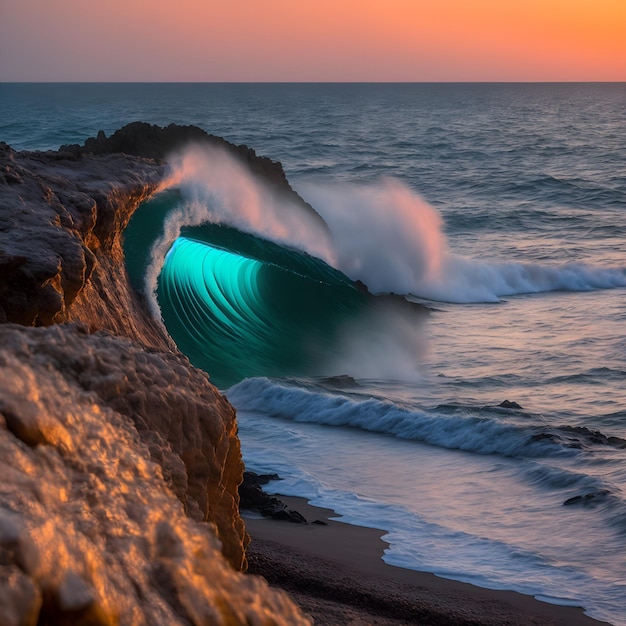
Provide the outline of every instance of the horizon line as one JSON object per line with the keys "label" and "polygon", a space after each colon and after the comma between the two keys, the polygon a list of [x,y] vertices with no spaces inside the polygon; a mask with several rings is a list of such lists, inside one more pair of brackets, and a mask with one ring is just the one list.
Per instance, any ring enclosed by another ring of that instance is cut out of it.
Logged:
{"label": "horizon line", "polygon": [[626,84],[626,79],[621,80],[405,80],[396,81],[372,80],[332,80],[290,81],[276,80],[258,81],[234,80],[230,81],[220,80],[193,81],[177,80],[0,80],[0,84],[189,84],[221,84],[225,85],[244,84],[251,85],[255,84],[262,85],[292,85],[359,84],[387,84],[392,85],[431,84]]}

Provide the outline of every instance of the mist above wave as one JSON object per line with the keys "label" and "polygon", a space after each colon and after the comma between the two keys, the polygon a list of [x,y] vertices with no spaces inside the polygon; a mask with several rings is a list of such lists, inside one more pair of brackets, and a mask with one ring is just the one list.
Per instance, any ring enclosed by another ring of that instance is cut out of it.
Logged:
{"label": "mist above wave", "polygon": [[581,291],[626,287],[626,267],[616,268],[595,267],[582,263],[551,265],[476,260],[456,254],[450,248],[444,229],[444,221],[436,209],[403,183],[395,179],[385,178],[375,183],[363,184],[304,184],[302,193],[330,225],[338,267],[351,278],[363,280],[374,293],[394,292],[405,295],[410,294],[430,300],[455,303],[496,302],[505,296],[552,291]]}
{"label": "mist above wave", "polygon": [[162,236],[155,241],[151,253],[151,260],[146,279],[146,290],[151,302],[153,314],[160,318],[159,308],[155,296],[158,279],[165,257],[184,226],[196,226],[207,223],[225,224],[284,245],[291,246],[323,259],[332,259],[332,253],[327,233],[318,217],[276,191],[250,172],[243,163],[232,157],[226,150],[212,146],[195,146],[170,157],[171,171],[164,188],[176,188],[180,190],[182,199],[174,211],[170,212],[164,223]]}
{"label": "mist above wave", "polygon": [[[454,253],[444,232],[444,222],[437,210],[401,181],[389,177],[365,184],[308,182],[301,185],[301,193],[329,225],[326,231],[319,219],[289,198],[278,193],[225,151],[211,146],[195,146],[171,158],[171,174],[166,186],[179,188],[183,200],[167,218],[162,235],[153,247],[151,267],[147,277],[147,292],[154,295],[158,276],[167,253],[183,226],[193,226],[208,222],[225,224],[287,246],[302,250],[325,261],[352,279],[364,282],[373,293],[395,293],[451,303],[497,302],[504,296],[551,291],[582,291],[626,286],[626,267],[605,268],[588,265],[582,262],[557,265],[471,259]],[[158,317],[158,306],[153,296],[153,311]]]}

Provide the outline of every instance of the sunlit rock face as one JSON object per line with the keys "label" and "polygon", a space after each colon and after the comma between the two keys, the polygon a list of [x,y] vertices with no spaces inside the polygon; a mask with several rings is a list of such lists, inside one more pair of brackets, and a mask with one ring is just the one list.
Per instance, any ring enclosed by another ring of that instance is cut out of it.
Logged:
{"label": "sunlit rock face", "polygon": [[81,321],[95,329],[107,329],[117,334],[133,338],[145,344],[166,348],[172,344],[142,306],[139,297],[129,286],[123,263],[122,233],[138,204],[157,190],[164,175],[164,165],[153,160],[116,154],[87,158],[78,158],[68,153],[16,153],[0,142],[0,320],[30,325],[42,325],[70,321]]}
{"label": "sunlit rock face", "polygon": [[[231,412],[224,401],[209,397],[209,384],[175,355],[141,351],[135,343],[103,333],[89,334],[74,325],[35,329],[9,324],[0,326],[0,613],[0,624],[289,624],[308,623],[285,596],[269,590],[263,580],[237,573],[221,555],[221,544],[212,526],[186,516],[181,500],[189,502],[188,508],[200,508],[185,482],[186,473],[181,458],[194,452],[189,448],[179,456],[174,452],[182,437],[201,439],[206,436],[191,424],[207,419],[217,448],[215,458],[198,460],[196,467],[232,473],[230,455],[238,456]],[[217,476],[207,473],[208,502],[226,498],[235,506],[227,492],[214,493]],[[147,412],[158,415],[159,429],[147,430],[142,422]],[[167,422],[166,414],[179,403],[180,407]],[[175,423],[184,411],[189,415],[183,424]],[[196,431],[181,435],[189,425]]]}
{"label": "sunlit rock face", "polygon": [[[17,357],[25,363],[36,362],[58,370],[67,382],[92,396],[92,401],[103,407],[107,407],[130,420],[140,441],[146,446],[151,458],[160,465],[165,482],[182,503],[188,515],[197,520],[209,519],[214,523],[223,542],[225,556],[237,567],[243,566],[245,529],[237,511],[238,502],[235,497],[240,480],[241,460],[234,410],[222,396],[217,394],[204,373],[190,366],[183,355],[153,350],[148,351],[132,341],[101,332],[86,334],[85,329],[74,325],[24,330],[17,340],[19,327],[0,325],[0,343],[5,349],[14,345]],[[0,398],[0,410],[5,402],[10,386]],[[36,393],[36,386],[29,390],[24,387],[24,392]]]}
{"label": "sunlit rock face", "polygon": [[[15,152],[0,142],[0,323],[0,414],[0,624],[298,624],[309,623],[286,597],[268,589],[264,582],[236,572],[245,569],[247,535],[238,511],[237,488],[244,475],[234,411],[202,372],[190,366],[129,284],[123,260],[122,232],[139,203],[160,189],[168,166],[161,159],[115,153],[87,154],[86,148],[68,147],[57,152]],[[155,127],[148,127],[151,142],[157,140]],[[131,128],[134,139],[142,125]]]}
{"label": "sunlit rock face", "polygon": [[[123,231],[138,203],[159,189],[166,169],[162,162],[119,154],[79,157],[64,152],[16,153],[6,146],[0,148],[0,272],[0,316],[10,322],[38,326],[70,321],[82,322],[90,330],[104,329],[139,342],[139,347],[129,343],[119,349],[118,360],[102,378],[100,361],[91,357],[99,348],[91,346],[89,354],[83,354],[68,345],[66,362],[73,361],[73,369],[120,412],[131,417],[144,438],[162,438],[164,445],[149,447],[191,517],[212,521],[218,526],[227,557],[235,567],[243,567],[246,534],[237,510],[237,488],[243,469],[236,437],[234,411],[209,383],[206,375],[190,367],[187,359],[178,353],[161,325],[154,321],[142,305],[141,297],[130,288],[125,270],[122,243]],[[163,351],[163,357],[177,362],[179,374],[164,383],[162,371],[154,364],[159,359],[146,349]]]}

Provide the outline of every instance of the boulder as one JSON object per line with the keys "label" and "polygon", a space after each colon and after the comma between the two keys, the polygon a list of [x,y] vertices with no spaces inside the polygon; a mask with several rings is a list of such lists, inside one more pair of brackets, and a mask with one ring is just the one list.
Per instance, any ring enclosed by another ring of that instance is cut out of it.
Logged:
{"label": "boulder", "polygon": [[273,480],[279,480],[279,476],[275,474],[257,474],[253,472],[245,471],[243,481],[239,487],[240,505],[240,509],[258,512],[265,517],[297,523],[307,524],[308,523],[305,517],[297,511],[288,508],[286,504],[276,497],[268,494],[262,489],[262,485],[266,484]]}

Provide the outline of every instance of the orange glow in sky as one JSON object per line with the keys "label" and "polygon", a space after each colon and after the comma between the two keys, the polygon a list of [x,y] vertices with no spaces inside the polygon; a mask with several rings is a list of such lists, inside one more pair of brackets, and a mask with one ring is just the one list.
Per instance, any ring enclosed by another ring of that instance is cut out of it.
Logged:
{"label": "orange glow in sky", "polygon": [[0,0],[0,81],[626,81],[626,0],[137,0]]}

